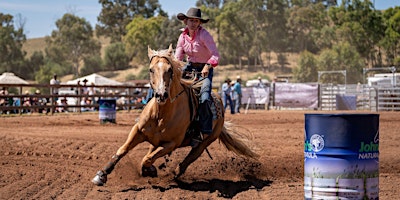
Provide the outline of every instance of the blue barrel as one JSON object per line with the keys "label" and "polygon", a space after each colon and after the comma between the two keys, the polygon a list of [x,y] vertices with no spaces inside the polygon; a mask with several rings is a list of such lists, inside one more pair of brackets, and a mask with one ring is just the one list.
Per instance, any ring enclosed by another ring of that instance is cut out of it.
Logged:
{"label": "blue barrel", "polygon": [[304,172],[304,185],[305,199],[379,199],[379,114],[305,114]]}
{"label": "blue barrel", "polygon": [[116,100],[114,99],[100,99],[99,102],[99,115],[100,123],[103,124],[108,122],[115,123],[116,123]]}

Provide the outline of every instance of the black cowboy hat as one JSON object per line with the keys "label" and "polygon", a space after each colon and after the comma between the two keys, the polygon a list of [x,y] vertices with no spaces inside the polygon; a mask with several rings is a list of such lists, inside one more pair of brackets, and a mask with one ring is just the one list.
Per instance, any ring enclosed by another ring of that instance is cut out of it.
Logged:
{"label": "black cowboy hat", "polygon": [[210,20],[208,19],[202,19],[201,16],[201,10],[198,8],[191,8],[187,11],[186,15],[182,13],[179,13],[177,16],[177,17],[179,20],[183,20],[189,18],[191,18],[200,19],[201,23],[206,23]]}

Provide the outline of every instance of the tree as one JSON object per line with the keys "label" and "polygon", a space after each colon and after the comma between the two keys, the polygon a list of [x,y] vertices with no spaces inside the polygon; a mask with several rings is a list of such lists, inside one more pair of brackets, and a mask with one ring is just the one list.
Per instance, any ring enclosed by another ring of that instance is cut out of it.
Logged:
{"label": "tree", "polygon": [[127,29],[127,34],[124,38],[124,43],[126,44],[126,48],[128,55],[138,63],[147,63],[148,59],[147,58],[147,49],[149,45],[152,48],[159,47],[159,45],[155,39],[158,37],[161,30],[161,26],[163,22],[166,18],[161,16],[157,17],[153,17],[148,19],[138,16],[133,19],[131,23],[128,24]]}
{"label": "tree", "polygon": [[[323,71],[329,71],[346,70],[347,78],[347,83],[353,84],[357,84],[358,82],[362,82],[363,78],[362,70],[365,65],[363,59],[357,51],[355,47],[351,45],[347,42],[343,42],[335,45],[330,49],[326,49],[321,52],[318,58],[319,67],[318,70]],[[344,77],[339,75],[331,75],[328,82],[335,83],[344,83]],[[321,78],[322,81],[327,79],[325,78]]]}
{"label": "tree", "polygon": [[33,53],[26,63],[26,68],[27,72],[25,77],[22,78],[33,80],[35,79],[35,73],[41,69],[39,68],[45,64],[44,55],[42,51],[34,51]]}
{"label": "tree", "polygon": [[100,56],[101,55],[92,55],[94,56],[85,57],[84,60],[84,65],[80,71],[81,75],[83,76],[91,74],[96,72],[104,70],[103,69],[103,62]]}
{"label": "tree", "polygon": [[96,32],[98,36],[106,36],[111,38],[111,42],[121,42],[123,37],[127,34],[126,26],[137,16],[141,16],[147,19],[153,17],[157,13],[162,16],[167,16],[167,14],[162,10],[158,0],[99,0],[99,2],[102,6],[102,9],[98,19],[99,24],[96,25]]}
{"label": "tree", "polygon": [[315,82],[317,81],[318,67],[318,61],[316,57],[316,56],[308,51],[304,51],[300,53],[300,58],[298,62],[299,67],[295,68],[293,74],[294,72],[294,77],[296,81],[301,82]]}
{"label": "tree", "polygon": [[297,82],[315,82],[317,81],[318,61],[316,57],[311,53],[307,51],[303,51],[300,55],[300,58],[298,62],[298,67],[294,69],[294,77]]}
{"label": "tree", "polygon": [[390,8],[384,12],[383,16],[385,20],[386,24],[385,36],[380,42],[380,46],[382,46],[386,53],[386,60],[389,66],[395,65],[399,65],[400,63],[400,7],[395,7],[397,8]]}
{"label": "tree", "polygon": [[359,0],[354,0],[350,1],[343,1],[341,6],[336,8],[331,8],[329,11],[329,15],[337,28],[337,39],[341,42],[348,42],[357,49],[358,53],[369,63],[374,66],[379,63],[376,49],[373,47],[376,47],[378,43],[384,36],[385,26],[380,11],[374,10],[371,1],[367,0],[363,1]]}
{"label": "tree", "polygon": [[81,62],[83,62],[84,58],[97,55],[100,55],[100,49],[101,45],[97,40],[93,39],[93,31],[91,25],[83,18],[78,17],[72,14],[66,13],[62,18],[56,21],[57,30],[52,31],[51,37],[47,37],[47,46],[46,51],[47,55],[52,61],[64,66],[65,67],[72,66],[74,75],[79,77],[79,71]]}
{"label": "tree", "polygon": [[22,49],[22,44],[26,41],[26,37],[23,31],[23,26],[16,28],[14,26],[13,16],[6,14],[0,13],[0,55],[0,72],[13,72],[18,75],[22,76],[21,72],[24,73],[20,68],[23,67],[24,61],[24,57],[26,53]]}
{"label": "tree", "polygon": [[105,60],[105,69],[110,70],[119,70],[126,69],[129,65],[129,58],[125,51],[125,47],[123,43],[119,42],[115,43],[113,43],[108,46],[105,51],[104,62]]}
{"label": "tree", "polygon": [[290,30],[293,39],[292,47],[297,51],[302,51],[306,50],[315,53],[317,53],[319,50],[318,46],[316,42],[320,40],[322,34],[321,31],[324,26],[328,23],[328,19],[326,15],[325,8],[321,3],[315,4],[310,2],[308,5],[303,7],[297,6],[292,7],[290,12],[290,16],[288,20],[288,26]]}

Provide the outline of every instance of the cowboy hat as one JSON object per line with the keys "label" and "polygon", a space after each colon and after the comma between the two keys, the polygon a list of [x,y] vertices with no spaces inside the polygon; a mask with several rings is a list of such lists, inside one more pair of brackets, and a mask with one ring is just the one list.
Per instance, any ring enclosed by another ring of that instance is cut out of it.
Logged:
{"label": "cowboy hat", "polygon": [[186,15],[182,13],[179,13],[177,16],[177,17],[179,20],[183,20],[189,18],[191,18],[200,19],[201,23],[206,23],[210,20],[208,19],[202,19],[201,16],[201,10],[198,8],[191,8],[187,11]]}

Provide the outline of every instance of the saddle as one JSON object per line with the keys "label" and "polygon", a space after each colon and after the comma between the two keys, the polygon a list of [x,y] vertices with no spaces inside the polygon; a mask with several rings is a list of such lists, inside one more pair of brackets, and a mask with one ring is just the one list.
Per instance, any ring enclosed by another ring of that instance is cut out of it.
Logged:
{"label": "saddle", "polygon": [[[188,87],[186,92],[188,93],[189,99],[190,111],[190,115],[191,123],[186,133],[186,138],[190,139],[199,137],[200,133],[199,124],[199,118],[197,114],[198,104],[199,106],[200,90],[203,83],[204,79],[199,79],[201,80],[196,81],[189,87]],[[212,91],[211,94],[211,102],[210,107],[212,115],[213,120],[215,120],[224,117],[223,106],[222,102],[218,97],[216,93]]]}

